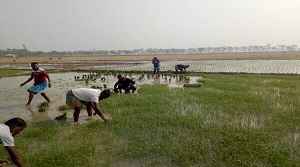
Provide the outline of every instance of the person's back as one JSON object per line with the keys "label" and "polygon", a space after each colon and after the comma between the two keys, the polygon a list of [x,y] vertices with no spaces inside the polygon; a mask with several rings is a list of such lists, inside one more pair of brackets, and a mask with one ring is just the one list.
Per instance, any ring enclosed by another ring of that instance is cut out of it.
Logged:
{"label": "person's back", "polygon": [[186,68],[190,67],[190,65],[177,64],[176,66],[175,64],[175,68],[176,74],[179,70],[180,72],[181,73],[185,73],[186,72]]}
{"label": "person's back", "polygon": [[98,102],[98,99],[100,95],[101,91],[99,89],[85,88],[75,88],[77,89],[72,89],[72,93],[79,99],[83,101],[90,102]]}

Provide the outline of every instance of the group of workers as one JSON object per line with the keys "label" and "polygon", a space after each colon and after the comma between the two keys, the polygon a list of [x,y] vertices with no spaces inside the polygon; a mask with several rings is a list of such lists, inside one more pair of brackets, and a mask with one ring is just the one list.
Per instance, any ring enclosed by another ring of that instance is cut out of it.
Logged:
{"label": "group of workers", "polygon": [[[155,56],[152,60],[152,62],[154,69],[154,74],[159,74],[160,72],[160,60],[156,57]],[[178,64],[177,65],[176,63],[175,68],[176,73],[180,72],[181,74],[186,73],[186,70],[189,66],[190,68],[190,65]]]}
{"label": "group of workers", "polygon": [[[92,110],[94,110],[94,115],[98,115],[105,121],[107,121],[103,113],[98,104],[98,102],[107,98],[110,97],[111,93],[109,89],[106,89],[102,91],[98,89],[86,88],[74,88],[76,89],[69,90],[66,94],[66,104],[74,108],[73,116],[74,122],[78,122],[80,111],[83,105],[85,105],[88,116],[93,116]],[[5,148],[14,164],[19,167],[23,167],[24,163],[21,158],[16,149],[14,143],[14,136],[22,131],[27,125],[25,121],[21,118],[13,118],[3,123],[5,124],[0,124],[0,142]],[[30,106],[31,102],[35,94],[40,94],[44,97],[47,102],[51,102],[50,98],[45,94],[46,88],[52,86],[50,77],[46,71],[42,68],[41,68],[37,62],[31,62],[31,69],[32,67],[31,75],[26,81],[20,84],[20,86],[23,86],[29,82],[34,80],[33,86],[29,87],[27,90],[29,93],[28,101],[25,106]],[[116,93],[122,93],[123,90],[126,93],[134,93],[137,88],[133,85],[135,85],[135,81],[122,75],[117,75],[118,81],[114,85],[113,91]],[[154,57],[152,61],[154,68],[154,73],[159,74],[160,66],[160,62],[158,58]],[[176,73],[185,73],[189,65],[177,64],[175,68]],[[3,163],[9,163],[8,159],[0,159],[0,165]]]}

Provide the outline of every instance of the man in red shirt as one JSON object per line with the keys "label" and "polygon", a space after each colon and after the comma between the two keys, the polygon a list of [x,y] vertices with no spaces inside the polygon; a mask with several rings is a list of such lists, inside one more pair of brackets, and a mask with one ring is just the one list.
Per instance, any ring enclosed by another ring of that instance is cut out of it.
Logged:
{"label": "man in red shirt", "polygon": [[22,86],[34,79],[34,83],[33,86],[29,87],[27,90],[29,93],[29,98],[27,103],[26,106],[30,105],[34,95],[40,93],[49,103],[50,101],[49,97],[45,94],[45,91],[47,87],[51,88],[51,83],[50,78],[48,74],[44,69],[40,68],[38,63],[36,62],[32,62],[31,64],[32,70],[31,77],[23,83],[20,84],[20,86]]}

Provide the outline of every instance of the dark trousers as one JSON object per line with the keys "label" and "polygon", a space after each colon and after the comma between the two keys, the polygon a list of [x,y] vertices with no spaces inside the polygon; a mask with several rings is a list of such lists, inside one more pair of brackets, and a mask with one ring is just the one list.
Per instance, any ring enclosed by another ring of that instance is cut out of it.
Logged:
{"label": "dark trousers", "polygon": [[130,93],[130,91],[131,89],[133,94],[136,90],[136,87],[132,85],[127,85],[119,84],[118,87],[119,92],[121,93],[123,89],[124,91],[125,89],[125,93]]}

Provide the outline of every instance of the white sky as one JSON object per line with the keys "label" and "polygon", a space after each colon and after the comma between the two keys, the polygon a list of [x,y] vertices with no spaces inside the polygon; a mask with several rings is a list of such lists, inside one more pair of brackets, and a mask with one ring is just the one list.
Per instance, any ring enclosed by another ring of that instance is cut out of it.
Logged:
{"label": "white sky", "polygon": [[95,49],[100,50],[109,50],[151,48],[184,48],[232,46],[267,45],[300,45],[300,0],[0,0],[0,49],[12,48],[21,49],[24,43],[29,51],[70,51]]}

